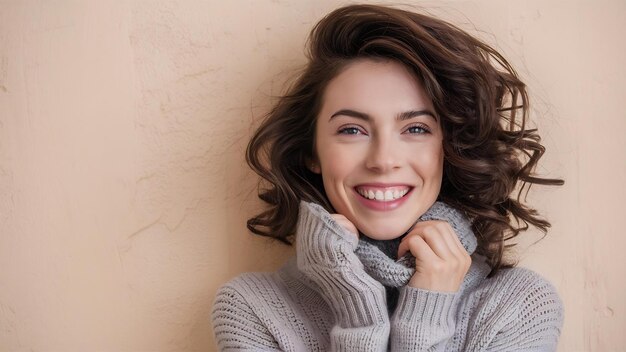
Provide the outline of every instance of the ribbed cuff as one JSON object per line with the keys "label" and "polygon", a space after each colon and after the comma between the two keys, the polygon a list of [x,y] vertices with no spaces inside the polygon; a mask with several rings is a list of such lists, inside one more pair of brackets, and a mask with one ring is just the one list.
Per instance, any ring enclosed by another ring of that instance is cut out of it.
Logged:
{"label": "ribbed cuff", "polygon": [[452,293],[431,291],[408,286],[404,286],[400,290],[396,312],[394,321],[410,325],[414,324],[422,326],[426,326],[446,328],[454,328],[455,322],[454,315],[457,303],[458,293]]}
{"label": "ribbed cuff", "polygon": [[339,324],[343,327],[356,327],[388,324],[389,319],[386,308],[385,290],[383,286],[365,273],[363,266],[354,252],[358,242],[358,237],[344,229],[320,206],[316,204],[301,202],[297,238],[297,261],[298,269],[306,275],[315,285],[321,295],[331,306]]}
{"label": "ribbed cuff", "polygon": [[338,326],[333,327],[330,334],[331,340],[331,351],[352,352],[360,352],[364,351],[379,352],[388,351],[390,328],[389,323],[380,325],[358,328],[349,328],[345,329]]}
{"label": "ribbed cuff", "polygon": [[447,340],[454,334],[455,326],[454,315],[459,294],[430,291],[407,286],[403,286],[400,291],[397,309],[392,319],[391,346],[391,351],[443,351]]}
{"label": "ribbed cuff", "polygon": [[298,260],[299,264],[316,264],[328,266],[330,268],[341,266],[351,265],[357,262],[354,252],[358,244],[358,237],[354,234],[350,233],[342,227],[331,217],[329,213],[320,206],[313,203],[300,202],[300,211],[296,238],[297,244]]}
{"label": "ribbed cuff", "polygon": [[388,324],[389,320],[385,302],[386,302],[386,294],[383,286],[379,283],[364,273],[356,273],[349,270],[339,270],[334,272],[330,272],[326,270],[320,270],[311,276],[321,289],[321,294],[331,306],[336,316],[337,322],[343,327],[357,327],[384,324]]}

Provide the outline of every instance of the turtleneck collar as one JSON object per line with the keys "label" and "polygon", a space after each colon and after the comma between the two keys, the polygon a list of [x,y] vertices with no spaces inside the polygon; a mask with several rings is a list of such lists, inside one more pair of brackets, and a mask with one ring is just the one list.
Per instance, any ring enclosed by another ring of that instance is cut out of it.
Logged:
{"label": "turtleneck collar", "polygon": [[[363,265],[366,272],[373,278],[385,286],[391,288],[397,288],[407,285],[415,270],[415,258],[409,253],[396,260],[396,253],[402,237],[387,241],[375,240],[362,236],[359,240],[355,253]],[[474,254],[477,246],[477,241],[468,220],[461,212],[442,202],[436,202],[427,212],[420,217],[418,221],[439,220],[447,221],[452,227],[459,238],[460,242],[472,257],[472,264],[461,286],[462,291],[484,279],[490,271],[488,264],[484,262],[484,257]],[[302,279],[302,275],[298,273],[295,256],[285,265],[284,269],[293,276]],[[316,220],[324,226],[329,226],[316,214]],[[323,213],[325,220],[333,219],[328,214]],[[339,224],[329,224],[339,228]]]}

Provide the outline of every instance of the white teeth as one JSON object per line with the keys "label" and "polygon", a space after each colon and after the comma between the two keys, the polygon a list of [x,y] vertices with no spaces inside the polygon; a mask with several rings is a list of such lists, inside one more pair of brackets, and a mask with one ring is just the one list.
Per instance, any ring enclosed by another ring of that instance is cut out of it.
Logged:
{"label": "white teeth", "polygon": [[382,201],[387,202],[385,201],[390,201],[401,198],[408,193],[409,189],[402,189],[404,190],[394,189],[395,190],[388,189],[384,191],[382,190],[374,190],[370,189],[358,188],[357,191],[363,197],[371,200]]}

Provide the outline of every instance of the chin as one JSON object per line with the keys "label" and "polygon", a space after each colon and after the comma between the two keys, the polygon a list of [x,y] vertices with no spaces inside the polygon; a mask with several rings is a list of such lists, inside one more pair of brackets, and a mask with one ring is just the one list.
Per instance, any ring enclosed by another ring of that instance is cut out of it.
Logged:
{"label": "chin", "polygon": [[397,238],[405,234],[405,233],[409,228],[408,226],[406,229],[402,228],[394,228],[390,229],[389,226],[384,226],[386,227],[380,228],[375,227],[364,229],[359,228],[359,231],[369,238],[376,240],[392,240]]}

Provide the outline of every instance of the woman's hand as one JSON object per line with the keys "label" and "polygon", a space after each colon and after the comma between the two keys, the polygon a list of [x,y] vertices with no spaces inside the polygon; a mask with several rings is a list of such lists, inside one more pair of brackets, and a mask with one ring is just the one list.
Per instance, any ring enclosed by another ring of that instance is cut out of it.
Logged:
{"label": "woman's hand", "polygon": [[403,238],[398,249],[398,258],[402,257],[409,250],[415,258],[415,272],[408,284],[411,287],[440,292],[457,292],[471,264],[471,258],[460,242],[452,227],[446,221],[432,220],[417,223],[408,235]]}
{"label": "woman's hand", "polygon": [[343,215],[339,214],[330,214],[333,219],[341,226],[345,229],[352,234],[354,234],[358,239],[358,231],[353,223],[349,220]]}

